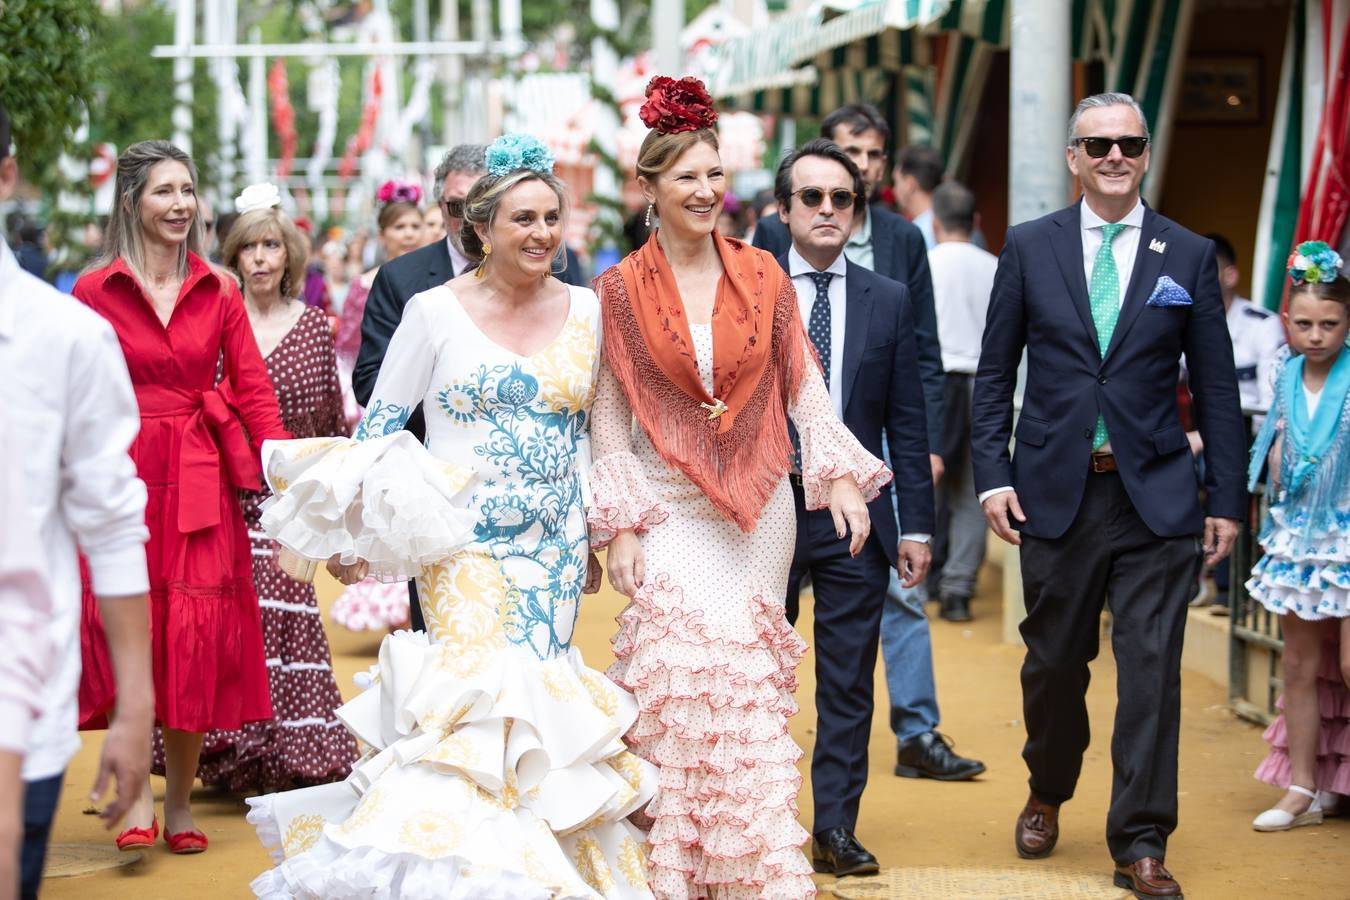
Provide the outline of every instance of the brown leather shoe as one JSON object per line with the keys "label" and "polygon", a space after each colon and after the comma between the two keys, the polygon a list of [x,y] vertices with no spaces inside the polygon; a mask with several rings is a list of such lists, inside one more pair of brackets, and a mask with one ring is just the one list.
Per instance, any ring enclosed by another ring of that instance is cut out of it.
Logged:
{"label": "brown leather shoe", "polygon": [[1053,851],[1059,835],[1058,822],[1059,806],[1041,802],[1032,794],[1017,819],[1015,830],[1015,845],[1018,855],[1025,859],[1037,859],[1046,857]]}
{"label": "brown leather shoe", "polygon": [[1150,857],[1144,857],[1128,865],[1116,864],[1114,882],[1115,886],[1131,890],[1138,900],[1149,900],[1149,898],[1166,897],[1182,900],[1183,896],[1180,886],[1160,860]]}

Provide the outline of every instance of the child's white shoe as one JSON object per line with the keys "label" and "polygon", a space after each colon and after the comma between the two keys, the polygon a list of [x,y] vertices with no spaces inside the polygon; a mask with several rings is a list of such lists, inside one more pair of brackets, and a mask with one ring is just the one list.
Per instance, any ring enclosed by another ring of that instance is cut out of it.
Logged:
{"label": "child's white shoe", "polygon": [[1324,818],[1338,817],[1346,814],[1345,796],[1329,791],[1319,791],[1314,805],[1322,807]]}
{"label": "child's white shoe", "polygon": [[1318,793],[1300,786],[1291,784],[1287,790],[1306,796],[1312,800],[1308,809],[1302,813],[1296,814],[1277,808],[1272,808],[1263,812],[1254,819],[1252,825],[1253,829],[1260,832],[1286,831],[1299,826],[1321,824],[1323,820],[1323,810]]}

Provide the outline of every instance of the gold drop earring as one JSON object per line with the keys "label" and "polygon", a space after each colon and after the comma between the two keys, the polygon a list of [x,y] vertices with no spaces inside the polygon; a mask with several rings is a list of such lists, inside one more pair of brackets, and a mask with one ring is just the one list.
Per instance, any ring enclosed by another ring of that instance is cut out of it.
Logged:
{"label": "gold drop earring", "polygon": [[475,271],[475,278],[478,280],[485,278],[486,272],[485,268],[491,252],[491,245],[487,243],[483,243],[483,257]]}

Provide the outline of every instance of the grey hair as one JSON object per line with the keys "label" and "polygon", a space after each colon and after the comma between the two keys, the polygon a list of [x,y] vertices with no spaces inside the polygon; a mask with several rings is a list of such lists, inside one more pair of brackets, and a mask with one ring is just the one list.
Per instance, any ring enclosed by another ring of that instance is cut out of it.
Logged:
{"label": "grey hair", "polygon": [[1137,101],[1130,94],[1119,92],[1106,92],[1083,98],[1077,105],[1069,121],[1067,146],[1073,147],[1078,125],[1082,115],[1088,109],[1116,106],[1129,106],[1137,116],[1143,130],[1143,137],[1150,138],[1150,134],[1146,116]]}
{"label": "grey hair", "polygon": [[[478,180],[468,192],[459,237],[461,246],[467,258],[474,260],[483,260],[483,244],[475,229],[479,224],[486,229],[491,228],[504,197],[508,192],[520,184],[532,180],[537,180],[548,186],[558,198],[560,212],[565,223],[568,210],[566,189],[558,178],[551,173],[542,173],[524,168],[519,168],[498,176],[486,176]],[[565,245],[560,244],[559,253],[565,269],[566,254]],[[559,271],[557,258],[554,259],[554,270]]]}
{"label": "grey hair", "polygon": [[[182,163],[188,170],[195,198],[198,181],[197,169],[189,155],[169,142],[162,140],[147,140],[129,146],[118,159],[115,182],[115,196],[102,251],[86,266],[86,271],[101,269],[121,258],[136,279],[143,287],[148,285],[144,270],[144,239],[140,215],[141,200],[152,168],[161,162],[172,161]],[[187,253],[191,252],[205,259],[205,228],[199,211],[194,211],[187,238],[178,248],[178,275],[185,278],[188,272]]]}
{"label": "grey hair", "polygon": [[486,173],[486,146],[479,144],[460,144],[450,149],[443,157],[433,173],[435,189],[439,198],[446,177],[453,172],[480,175]]}

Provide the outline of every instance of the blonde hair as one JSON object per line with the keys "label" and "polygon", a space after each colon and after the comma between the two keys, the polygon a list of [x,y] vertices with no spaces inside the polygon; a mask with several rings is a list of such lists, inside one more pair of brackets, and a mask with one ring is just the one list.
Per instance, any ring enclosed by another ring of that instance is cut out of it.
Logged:
{"label": "blonde hair", "polygon": [[[499,176],[485,176],[473,184],[466,197],[459,240],[467,258],[480,261],[483,257],[483,244],[474,227],[481,224],[486,230],[491,228],[503,198],[514,187],[531,180],[537,180],[548,186],[558,198],[560,212],[564,222],[567,214],[567,201],[566,192],[561,182],[552,173],[541,173],[530,169],[520,168]],[[565,250],[560,242],[559,254],[565,261]]]}
{"label": "blonde hair", "polygon": [[222,248],[222,258],[225,265],[237,275],[241,275],[238,264],[238,258],[244,246],[274,235],[280,239],[286,254],[286,265],[280,287],[282,296],[289,299],[297,297],[303,288],[308,256],[303,235],[287,215],[276,207],[249,211],[239,216],[230,231]]}
{"label": "blonde hair", "polygon": [[[90,262],[85,272],[104,268],[120,258],[143,288],[148,284],[144,270],[145,246],[140,214],[141,200],[154,165],[168,161],[181,163],[187,168],[195,197],[198,183],[198,173],[190,156],[169,142],[162,140],[148,140],[131,145],[118,158],[115,182],[115,198],[107,227],[102,251]],[[185,278],[188,272],[187,256],[189,252],[204,258],[205,229],[200,215],[195,210],[186,239],[178,248],[178,275]]]}

